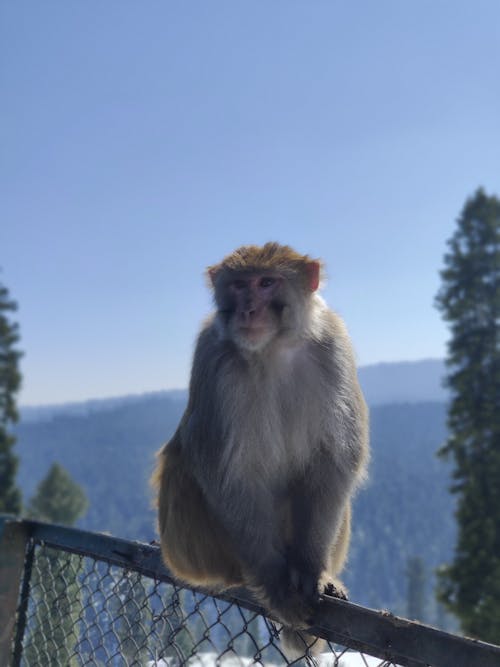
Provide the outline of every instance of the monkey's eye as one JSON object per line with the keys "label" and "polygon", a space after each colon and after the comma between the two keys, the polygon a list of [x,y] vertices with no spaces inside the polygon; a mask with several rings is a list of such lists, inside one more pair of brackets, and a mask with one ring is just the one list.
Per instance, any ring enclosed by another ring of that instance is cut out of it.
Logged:
{"label": "monkey's eye", "polygon": [[243,289],[247,286],[247,282],[243,279],[236,279],[232,282],[232,286],[237,290],[241,290]]}
{"label": "monkey's eye", "polygon": [[260,281],[260,287],[266,288],[270,287],[275,284],[276,280],[275,278],[271,277],[262,277]]}

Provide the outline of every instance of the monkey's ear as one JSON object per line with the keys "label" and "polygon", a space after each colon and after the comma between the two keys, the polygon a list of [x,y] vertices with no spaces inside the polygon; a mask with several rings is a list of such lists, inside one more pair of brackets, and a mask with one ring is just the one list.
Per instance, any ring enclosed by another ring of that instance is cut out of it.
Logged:
{"label": "monkey's ear", "polygon": [[317,290],[319,286],[320,281],[320,277],[321,265],[319,261],[311,261],[306,264],[306,270],[308,282],[309,289],[313,292]]}
{"label": "monkey's ear", "polygon": [[209,267],[207,271],[207,275],[209,279],[210,283],[212,287],[215,287],[215,283],[218,272],[218,271],[217,267]]}

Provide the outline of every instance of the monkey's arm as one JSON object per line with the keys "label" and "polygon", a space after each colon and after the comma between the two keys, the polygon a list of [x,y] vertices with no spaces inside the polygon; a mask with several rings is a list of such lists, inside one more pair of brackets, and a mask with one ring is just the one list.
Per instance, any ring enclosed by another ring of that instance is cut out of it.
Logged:
{"label": "monkey's arm", "polygon": [[[323,576],[327,574],[331,578],[340,570],[347,551],[349,536],[350,499],[352,488],[349,478],[338,469],[333,459],[324,448],[314,462],[292,486],[292,511],[293,531],[289,557],[290,579],[295,589],[303,596],[312,603],[318,600],[318,586]],[[331,550],[333,545],[340,550],[339,557],[335,558],[336,564],[335,571],[331,572]]]}
{"label": "monkey's arm", "polygon": [[[329,330],[335,333],[330,339],[323,340],[317,350],[326,401],[324,408],[325,417],[317,453],[312,457],[303,475],[295,479],[292,489],[293,538],[290,553],[291,578],[296,588],[309,599],[318,599],[318,581],[323,571],[330,570],[330,574],[336,574],[341,568],[346,555],[350,533],[350,503],[355,488],[364,475],[368,457],[368,420],[367,409],[358,382],[352,353],[343,324],[333,313],[328,313],[331,317]],[[331,554],[332,546],[337,553]]]}

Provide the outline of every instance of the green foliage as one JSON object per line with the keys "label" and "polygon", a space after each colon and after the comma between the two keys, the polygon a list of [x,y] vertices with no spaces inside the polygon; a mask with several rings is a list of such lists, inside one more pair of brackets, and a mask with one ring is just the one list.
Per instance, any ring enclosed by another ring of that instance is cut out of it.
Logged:
{"label": "green foliage", "polygon": [[459,618],[464,633],[497,643],[500,636],[500,199],[485,194],[480,188],[466,203],[444,259],[445,267],[442,273],[442,287],[437,298],[437,304],[451,328],[447,362],[449,370],[448,381],[452,396],[448,419],[450,436],[440,454],[450,457],[454,463],[452,491],[457,497],[458,538],[453,563],[440,569],[439,600]]}
{"label": "green foliage", "polygon": [[73,525],[86,511],[88,504],[86,496],[80,485],[73,481],[70,475],[61,465],[54,463],[51,467],[46,476],[39,485],[35,494],[30,501],[28,508],[28,515],[34,519],[69,525]]}
{"label": "green foliage", "polygon": [[[45,558],[41,560],[38,568],[32,575],[33,596],[36,600],[38,613],[31,623],[32,636],[26,654],[27,664],[37,664],[51,666],[66,665],[71,666],[79,664],[73,648],[77,641],[78,619],[81,613],[81,593],[78,581],[79,569],[79,561],[77,557],[65,552],[47,549]],[[32,518],[61,524],[72,525],[83,515],[87,507],[87,499],[82,489],[59,464],[53,464],[37,489],[28,506],[28,515]],[[50,638],[50,651],[47,647],[47,638]]]}
{"label": "green foliage", "polygon": [[19,514],[21,509],[21,494],[15,483],[18,461],[13,452],[15,439],[8,429],[9,424],[17,421],[16,395],[21,386],[21,375],[19,369],[19,360],[22,353],[15,348],[19,340],[19,332],[18,325],[10,321],[9,313],[17,309],[17,304],[9,298],[8,290],[0,284],[0,512]]}

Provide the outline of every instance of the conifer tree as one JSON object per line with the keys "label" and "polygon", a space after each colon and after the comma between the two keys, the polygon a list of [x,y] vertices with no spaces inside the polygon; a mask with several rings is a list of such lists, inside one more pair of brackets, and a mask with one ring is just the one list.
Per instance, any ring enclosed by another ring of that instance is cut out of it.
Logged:
{"label": "conifer tree", "polygon": [[457,616],[465,633],[497,644],[500,637],[500,200],[480,189],[466,203],[444,259],[445,267],[442,273],[442,287],[437,297],[437,305],[451,329],[447,360],[448,370],[447,382],[452,394],[448,416],[449,438],[440,453],[453,460],[453,485],[451,490],[457,497],[456,517],[458,525],[458,535],[453,562],[440,570],[438,596],[448,609]]}
{"label": "conifer tree", "polygon": [[[38,554],[31,582],[31,598],[36,601],[34,615],[31,620],[25,652],[26,664],[41,665],[48,667],[57,667],[61,665],[72,667],[81,664],[77,656],[79,639],[77,621],[82,612],[81,595],[79,580],[81,565],[81,557],[55,549],[44,547]],[[85,513],[88,503],[84,491],[60,464],[54,463],[38,486],[28,505],[27,513],[30,518],[68,525],[72,525]]]}
{"label": "conifer tree", "polygon": [[19,360],[22,354],[16,347],[19,340],[19,330],[18,325],[10,320],[9,314],[17,309],[17,304],[9,298],[9,291],[0,283],[0,512],[19,514],[21,510],[21,494],[15,482],[18,464],[17,458],[13,452],[15,438],[10,431],[9,426],[17,421],[16,395],[21,385],[21,375],[19,369]]}
{"label": "conifer tree", "polygon": [[53,463],[46,476],[39,485],[34,496],[30,500],[28,507],[28,513],[31,518],[46,521],[67,525],[73,525],[86,511],[88,504],[86,496],[82,488],[74,481],[66,470],[57,463]]}

